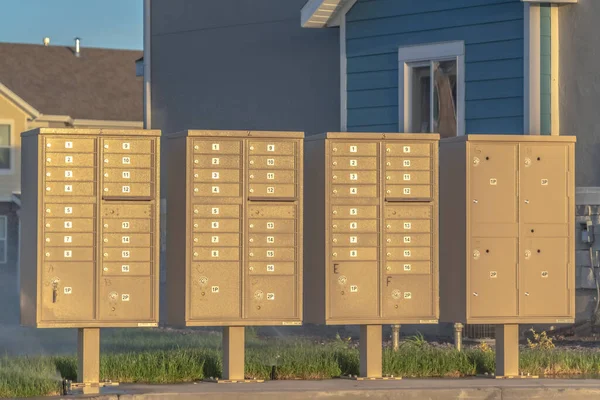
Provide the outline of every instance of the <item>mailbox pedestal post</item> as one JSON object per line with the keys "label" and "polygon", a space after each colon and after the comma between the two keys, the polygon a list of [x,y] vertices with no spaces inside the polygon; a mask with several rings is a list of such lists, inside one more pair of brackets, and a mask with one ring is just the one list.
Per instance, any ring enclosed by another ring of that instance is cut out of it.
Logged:
{"label": "mailbox pedestal post", "polygon": [[223,380],[234,381],[244,380],[245,362],[245,327],[224,327],[222,340],[223,348]]}
{"label": "mailbox pedestal post", "polygon": [[100,328],[80,328],[78,331],[78,365],[77,376],[78,380],[83,386],[83,394],[95,394],[99,393],[100,363]]}
{"label": "mailbox pedestal post", "polygon": [[359,345],[360,359],[360,377],[369,378],[382,378],[382,325],[360,325],[360,341]]}
{"label": "mailbox pedestal post", "polygon": [[495,329],[496,341],[496,378],[507,378],[519,376],[519,337],[518,324],[498,324]]}

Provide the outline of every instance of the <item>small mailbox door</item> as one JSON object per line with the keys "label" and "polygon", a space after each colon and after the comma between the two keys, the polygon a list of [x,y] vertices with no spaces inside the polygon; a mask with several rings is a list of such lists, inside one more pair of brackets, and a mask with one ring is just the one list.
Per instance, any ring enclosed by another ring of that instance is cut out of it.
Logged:
{"label": "small mailbox door", "polygon": [[429,275],[415,275],[413,276],[386,276],[383,285],[383,314],[384,318],[420,317],[426,319],[431,318],[434,314],[433,306],[432,283],[432,277]]}
{"label": "small mailbox door", "polygon": [[69,262],[48,262],[43,265],[41,292],[42,300],[41,319],[46,322],[61,321],[85,321],[93,319],[94,311],[94,291],[90,289],[90,284],[94,279],[94,264],[90,262],[73,263]]}
{"label": "small mailbox door", "polygon": [[334,262],[332,268],[332,273],[329,274],[329,316],[331,320],[340,319],[378,318],[379,293],[378,286],[378,262]]}
{"label": "small mailbox door", "polygon": [[99,301],[99,320],[122,321],[141,321],[153,319],[153,303],[150,277],[121,277],[104,277],[100,280]]}
{"label": "small mailbox door", "polygon": [[254,275],[247,278],[246,289],[246,318],[251,319],[292,319],[297,317],[296,279],[292,276],[260,276]]}
{"label": "small mailbox door", "polygon": [[214,320],[240,317],[240,265],[236,262],[222,262],[220,263],[196,263],[192,264],[191,274],[190,319],[195,320],[209,319]]}

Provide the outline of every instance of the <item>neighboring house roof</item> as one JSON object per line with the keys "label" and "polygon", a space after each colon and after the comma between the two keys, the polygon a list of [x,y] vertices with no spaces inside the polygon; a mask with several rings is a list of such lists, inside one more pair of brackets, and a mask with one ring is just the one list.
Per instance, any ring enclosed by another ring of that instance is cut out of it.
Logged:
{"label": "neighboring house roof", "polygon": [[143,121],[143,78],[136,76],[136,61],[143,55],[142,51],[107,49],[80,47],[80,57],[75,57],[73,48],[64,46],[48,46],[29,44],[0,43],[0,86],[4,86],[29,105],[36,111],[44,115],[68,116],[73,119],[81,119],[115,121]]}

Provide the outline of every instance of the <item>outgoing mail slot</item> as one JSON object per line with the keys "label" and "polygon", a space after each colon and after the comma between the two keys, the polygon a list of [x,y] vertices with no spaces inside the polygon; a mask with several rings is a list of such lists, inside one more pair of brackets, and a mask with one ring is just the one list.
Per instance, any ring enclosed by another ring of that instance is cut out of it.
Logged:
{"label": "outgoing mail slot", "polygon": [[417,157],[432,157],[432,148],[431,144],[427,143],[406,143],[402,144],[392,143],[386,143],[385,148],[386,158],[390,156]]}
{"label": "outgoing mail slot", "polygon": [[378,161],[377,157],[332,157],[331,165],[333,170],[356,170],[360,171],[371,170],[378,170]]}
{"label": "outgoing mail slot", "polygon": [[424,184],[428,185],[431,184],[432,178],[431,172],[427,171],[408,171],[390,172],[388,171],[385,175],[386,184]]}
{"label": "outgoing mail slot", "polygon": [[93,247],[95,244],[94,237],[93,233],[83,233],[77,232],[71,233],[65,232],[63,233],[48,233],[44,234],[44,242],[46,246],[59,247]]}
{"label": "outgoing mail slot", "polygon": [[295,142],[289,141],[249,141],[248,144],[249,155],[269,155],[273,154],[280,155],[295,155]]}
{"label": "outgoing mail slot", "polygon": [[387,246],[417,246],[415,247],[424,246],[431,246],[431,234],[387,234],[385,237],[385,242]]}
{"label": "outgoing mail slot", "polygon": [[331,196],[334,198],[364,198],[366,197],[371,198],[378,197],[378,185],[332,185],[330,191],[331,189]]}
{"label": "outgoing mail slot", "polygon": [[204,154],[240,154],[241,142],[233,140],[215,140],[208,139],[204,140],[194,140],[194,152]]}
{"label": "outgoing mail slot", "polygon": [[295,157],[291,156],[257,156],[249,155],[249,169],[251,172],[255,169],[267,169],[271,170],[275,169],[279,170],[284,169],[295,169]]}
{"label": "outgoing mail slot", "polygon": [[377,220],[356,220],[356,221],[348,219],[343,220],[333,219],[332,222],[332,231],[335,233],[374,233],[378,232],[378,225],[379,225]]}
{"label": "outgoing mail slot", "polygon": [[249,244],[254,247],[270,247],[277,246],[278,248],[283,247],[295,247],[295,234],[278,234],[274,235],[264,234],[250,234],[248,240]]}
{"label": "outgoing mail slot", "polygon": [[151,220],[147,219],[123,218],[104,218],[102,222],[103,230],[104,233],[125,233],[129,232],[134,233],[147,233],[153,231],[151,224]]}
{"label": "outgoing mail slot", "polygon": [[240,218],[240,206],[236,205],[193,205],[193,213],[195,217],[209,217],[213,218],[217,217],[222,218]]}
{"label": "outgoing mail slot", "polygon": [[345,184],[377,184],[378,180],[378,176],[377,171],[339,171],[337,170],[332,173],[332,182],[338,184],[342,183]]}
{"label": "outgoing mail slot", "polygon": [[193,195],[197,197],[199,196],[204,197],[240,197],[240,184],[233,184],[219,183],[217,182],[209,184],[195,184],[193,187]]}
{"label": "outgoing mail slot", "polygon": [[294,198],[296,194],[295,193],[296,185],[292,184],[252,184],[252,182],[249,186],[249,197],[252,198]]}
{"label": "outgoing mail slot", "polygon": [[373,234],[356,233],[352,234],[332,234],[332,241],[333,245],[340,246],[350,246],[373,247],[379,246],[378,235],[374,233]]}
{"label": "outgoing mail slot", "polygon": [[103,198],[114,197],[120,198],[135,197],[151,197],[153,185],[149,184],[139,183],[128,183],[125,182],[121,183],[104,183],[103,188]]}
{"label": "outgoing mail slot", "polygon": [[263,262],[251,261],[249,264],[248,271],[249,275],[294,275],[296,270],[296,264],[293,262]]}
{"label": "outgoing mail slot", "polygon": [[102,262],[102,276],[147,276],[151,274],[152,266],[152,262],[125,262]]}
{"label": "outgoing mail slot", "polygon": [[103,139],[103,150],[105,154],[130,154],[134,153],[143,154],[151,154],[153,151],[153,144],[152,140],[148,139],[133,139]]}
{"label": "outgoing mail slot", "polygon": [[248,227],[251,234],[256,233],[293,233],[296,231],[296,227],[295,220],[273,219],[274,220],[264,219],[250,219]]}
{"label": "outgoing mail slot", "polygon": [[216,168],[212,169],[194,169],[193,178],[193,182],[203,182],[218,183],[222,182],[226,183],[231,182],[241,182],[241,175],[240,170],[234,169],[221,169]]}
{"label": "outgoing mail slot", "polygon": [[239,248],[227,247],[210,247],[206,248],[200,247],[194,247],[192,256],[194,261],[236,261],[240,260],[240,252]]}
{"label": "outgoing mail slot", "polygon": [[65,247],[45,247],[43,257],[44,262],[50,262],[59,261],[66,262],[68,261],[85,262],[93,261],[95,259],[94,248],[90,247],[85,248],[83,247],[78,248],[78,247],[69,248]]}
{"label": "outgoing mail slot", "polygon": [[203,246],[207,247],[214,246],[235,247],[239,247],[240,243],[240,233],[201,233],[193,235],[193,239],[194,246]]}
{"label": "outgoing mail slot", "polygon": [[104,245],[102,252],[102,258],[103,262],[109,262],[144,261],[151,261],[151,247],[143,248],[135,248],[124,245],[115,248],[108,248]]}
{"label": "outgoing mail slot", "polygon": [[147,183],[153,182],[153,175],[151,169],[139,168],[135,169],[117,168],[105,168],[103,171],[103,178],[104,182],[116,182],[126,184],[130,182]]}
{"label": "outgoing mail slot", "polygon": [[431,228],[432,222],[428,220],[402,219],[398,220],[386,220],[385,225],[385,231],[388,233],[431,233]]}
{"label": "outgoing mail slot", "polygon": [[386,274],[392,275],[409,274],[431,274],[432,270],[430,261],[414,261],[394,261],[385,263],[385,270]]}
{"label": "outgoing mail slot", "polygon": [[102,217],[119,218],[153,218],[152,205],[140,204],[110,204],[112,205],[102,204]]}
{"label": "outgoing mail slot", "polygon": [[248,258],[251,262],[254,261],[265,261],[265,262],[270,260],[275,261],[294,261],[296,258],[296,252],[294,248],[282,248],[278,247],[266,248],[261,248],[249,247],[248,254]]}
{"label": "outgoing mail slot", "polygon": [[430,170],[432,165],[431,158],[419,157],[421,158],[411,157],[386,157],[385,167],[387,171],[400,171],[398,170],[407,171],[419,171]]}
{"label": "outgoing mail slot", "polygon": [[239,319],[241,314],[240,305],[240,268],[239,263],[221,262],[223,263],[203,263],[193,264],[191,270],[190,299],[189,309],[190,311],[190,319],[195,320],[204,320],[211,319],[221,321],[226,318]]}
{"label": "outgoing mail slot", "polygon": [[252,276],[247,280],[245,294],[246,314],[247,318],[254,319],[291,319],[297,317],[297,290],[295,278],[290,276]]}
{"label": "outgoing mail slot", "polygon": [[431,275],[416,275],[414,276],[387,276],[383,285],[383,314],[384,318],[399,318],[408,317],[430,319],[434,317]]}
{"label": "outgoing mail slot", "polygon": [[95,139],[89,138],[45,138],[45,147],[46,153],[95,153]]}
{"label": "outgoing mail slot", "polygon": [[76,167],[71,168],[67,167],[47,167],[45,174],[45,182],[65,181],[72,182],[91,181],[95,181],[95,169],[91,167],[83,168]]}
{"label": "outgoing mail slot", "polygon": [[146,234],[138,233],[136,234],[103,234],[103,245],[109,247],[114,247],[118,246],[123,247],[152,247],[151,238],[151,234]]}
{"label": "outgoing mail slot", "polygon": [[262,205],[248,205],[248,216],[256,218],[284,218],[295,219],[296,215],[296,205],[269,204],[268,206]]}
{"label": "outgoing mail slot", "polygon": [[431,260],[431,247],[386,247],[385,255],[385,259],[389,261],[403,261],[412,260],[423,261],[427,261]]}
{"label": "outgoing mail slot", "polygon": [[376,156],[378,152],[378,143],[352,142],[353,143],[339,142],[333,142],[331,145],[331,154],[337,156],[337,155],[346,156],[351,156],[355,155],[360,156]]}
{"label": "outgoing mail slot", "polygon": [[152,282],[150,277],[105,277],[100,280],[99,301],[99,320],[106,320],[135,321],[140,321],[156,319],[158,317],[153,315],[154,303],[152,295]]}
{"label": "outgoing mail slot", "polygon": [[217,154],[210,155],[194,155],[193,166],[196,168],[229,168],[240,169],[240,156],[223,155]]}
{"label": "outgoing mail slot", "polygon": [[146,154],[104,154],[102,162],[104,168],[135,168],[137,167],[148,168],[152,166],[152,160],[153,156]]}
{"label": "outgoing mail slot", "polygon": [[54,232],[77,233],[83,233],[94,232],[95,228],[94,219],[90,218],[74,218],[70,219],[62,218],[46,218],[44,222],[44,231],[48,233]]}
{"label": "outgoing mail slot", "polygon": [[385,206],[385,215],[386,219],[403,219],[407,218],[424,219],[431,219],[432,217],[433,211],[431,206],[411,205],[395,205],[391,206]]}
{"label": "outgoing mail slot", "polygon": [[90,282],[94,281],[95,274],[94,263],[89,260],[85,262],[76,263],[64,262],[57,262],[45,263],[41,269],[42,273],[41,281],[41,319],[48,322],[63,321],[92,321],[94,313],[94,291],[90,289]]}
{"label": "outgoing mail slot", "polygon": [[248,178],[251,183],[294,183],[296,180],[296,172],[289,170],[254,170],[249,174]]}
{"label": "outgoing mail slot", "polygon": [[46,153],[45,165],[48,167],[52,166],[63,167],[94,167],[96,163],[96,159],[95,154],[65,153]]}
{"label": "outgoing mail slot", "polygon": [[386,199],[427,199],[431,198],[432,194],[431,185],[386,185]]}
{"label": "outgoing mail slot", "polygon": [[194,219],[192,223],[194,232],[214,232],[219,233],[223,232],[232,233],[236,233],[240,232],[240,219],[208,219],[200,218],[198,219]]}
{"label": "outgoing mail slot", "polygon": [[50,204],[45,204],[44,208],[46,217],[66,217],[73,218],[90,217],[94,217],[95,213],[95,204],[71,204],[67,203],[61,204],[52,203]]}
{"label": "outgoing mail slot", "polygon": [[45,185],[45,195],[48,196],[96,196],[96,184],[92,182],[66,182],[47,182]]}
{"label": "outgoing mail slot", "polygon": [[378,218],[378,206],[348,206],[332,205],[332,214],[334,218],[339,218],[362,219],[373,219]]}
{"label": "outgoing mail slot", "polygon": [[379,251],[377,247],[333,247],[332,249],[331,258],[333,262],[340,261],[376,261],[378,258],[378,253]]}

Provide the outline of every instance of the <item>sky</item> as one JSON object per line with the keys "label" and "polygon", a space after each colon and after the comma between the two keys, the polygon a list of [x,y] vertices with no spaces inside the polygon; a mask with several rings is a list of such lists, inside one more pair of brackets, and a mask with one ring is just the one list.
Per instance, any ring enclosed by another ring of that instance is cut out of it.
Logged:
{"label": "sky", "polygon": [[143,50],[143,0],[0,0],[0,14],[2,18],[0,25],[0,42],[26,43],[43,44],[43,37],[50,37],[50,45],[74,45],[74,38],[79,36],[81,47],[95,47]]}

